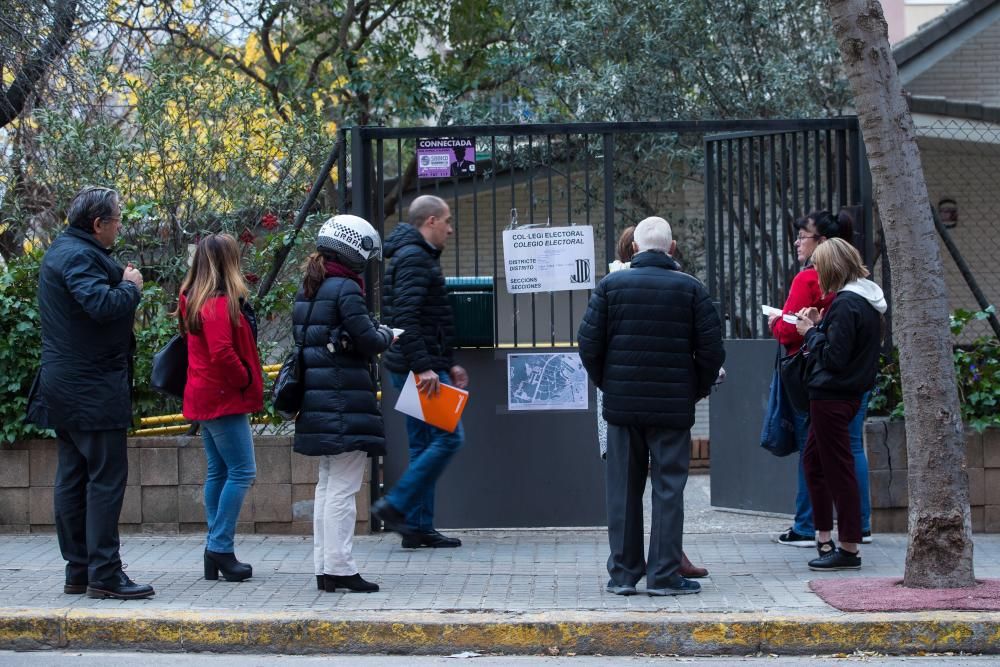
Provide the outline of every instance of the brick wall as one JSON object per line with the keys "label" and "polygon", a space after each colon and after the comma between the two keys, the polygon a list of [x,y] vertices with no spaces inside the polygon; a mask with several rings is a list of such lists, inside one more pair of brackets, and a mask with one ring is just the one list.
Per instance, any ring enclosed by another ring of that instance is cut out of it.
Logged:
{"label": "brick wall", "polygon": [[[205,531],[203,491],[206,464],[200,437],[150,437],[129,439],[129,474],[120,522],[121,532],[196,533]],[[319,459],[292,453],[292,436],[255,436],[257,477],[244,503],[237,528],[238,533],[311,534],[313,498]],[[36,440],[17,443],[10,448],[0,449],[0,532],[53,532],[53,488],[56,466],[56,443],[52,440]],[[369,533],[370,466],[365,473],[365,482],[356,497],[358,511],[356,534]]]}
{"label": "brick wall", "polygon": [[997,21],[905,86],[908,91],[916,95],[943,96],[950,99],[971,100],[993,105],[1000,104],[1000,68],[996,67],[1000,59],[1000,21]]}
{"label": "brick wall", "polygon": [[[874,418],[866,422],[864,436],[869,465],[872,513],[872,528],[874,532],[908,532],[908,486],[905,423],[901,421],[890,421],[884,418]],[[1000,533],[1000,429],[989,428],[981,434],[971,429],[966,429],[966,465],[969,481],[972,530],[978,533]]]}

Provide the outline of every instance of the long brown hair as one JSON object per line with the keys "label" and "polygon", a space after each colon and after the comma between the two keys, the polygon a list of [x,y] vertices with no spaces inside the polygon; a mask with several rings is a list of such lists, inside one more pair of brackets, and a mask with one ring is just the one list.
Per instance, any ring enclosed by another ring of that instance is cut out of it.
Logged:
{"label": "long brown hair", "polygon": [[325,279],[326,275],[325,263],[329,258],[321,252],[317,251],[309,255],[303,266],[304,273],[303,286],[304,295],[308,299],[312,299]]}
{"label": "long brown hair", "polygon": [[197,245],[191,266],[181,285],[181,293],[187,295],[187,318],[181,318],[177,312],[181,330],[196,333],[202,329],[202,309],[208,300],[213,297],[223,295],[228,298],[228,315],[233,326],[240,326],[240,300],[248,296],[249,290],[241,270],[239,247],[234,237],[225,233],[205,236]]}

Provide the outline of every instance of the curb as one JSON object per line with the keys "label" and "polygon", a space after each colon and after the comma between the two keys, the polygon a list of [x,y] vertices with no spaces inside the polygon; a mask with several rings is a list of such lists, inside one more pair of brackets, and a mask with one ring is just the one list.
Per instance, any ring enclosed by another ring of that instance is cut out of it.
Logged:
{"label": "curb", "polygon": [[956,651],[983,653],[1000,653],[1000,613],[954,612],[929,612],[898,614],[858,614],[831,616],[780,616],[741,614],[667,614],[660,612],[555,612],[524,614],[500,613],[381,612],[377,614],[343,614],[333,618],[307,613],[258,614],[178,611],[124,611],[0,609],[0,649],[16,650],[65,649],[112,649],[177,651],[242,652],[294,654],[317,653],[438,655],[463,651],[531,655],[549,652],[612,655],[652,654],[697,655],[744,655],[758,653],[787,655],[849,653],[859,650],[898,654]]}

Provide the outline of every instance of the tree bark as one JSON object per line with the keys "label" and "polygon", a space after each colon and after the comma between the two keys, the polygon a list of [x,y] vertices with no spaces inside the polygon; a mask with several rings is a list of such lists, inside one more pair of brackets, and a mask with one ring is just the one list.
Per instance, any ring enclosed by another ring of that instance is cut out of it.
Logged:
{"label": "tree bark", "polygon": [[909,540],[903,585],[920,588],[954,588],[975,586],[971,521],[962,424],[954,369],[948,305],[941,258],[914,129],[888,40],[886,23],[879,0],[828,0],[833,29],[851,86],[872,173],[874,192],[885,234],[887,255],[892,269],[893,329],[898,344],[906,421],[909,495]]}
{"label": "tree bark", "polygon": [[64,0],[55,4],[52,25],[47,37],[37,50],[29,56],[9,87],[4,89],[0,81],[0,127],[4,127],[14,120],[22,111],[29,97],[36,92],[38,85],[51,68],[54,62],[62,53],[69,41],[77,18],[77,0]]}

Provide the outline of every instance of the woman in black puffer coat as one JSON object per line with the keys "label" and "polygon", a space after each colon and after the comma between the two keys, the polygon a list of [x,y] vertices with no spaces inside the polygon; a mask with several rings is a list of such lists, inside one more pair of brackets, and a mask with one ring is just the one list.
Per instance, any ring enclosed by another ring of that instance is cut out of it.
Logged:
{"label": "woman in black puffer coat", "polygon": [[294,452],[321,458],[314,507],[314,565],[318,589],[333,592],[338,588],[361,592],[378,591],[378,585],[362,579],[351,553],[356,515],[355,495],[360,490],[367,458],[385,452],[384,429],[371,370],[375,356],[386,350],[393,340],[392,330],[375,322],[366,307],[362,274],[368,261],[381,257],[381,241],[369,222],[352,215],[337,215],[326,222],[320,230],[316,252],[308,260],[303,285],[296,298],[293,312],[294,338],[303,344],[304,393],[301,410],[295,420]]}

